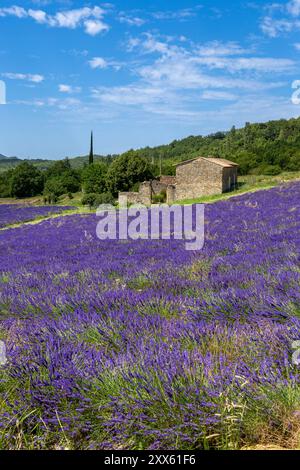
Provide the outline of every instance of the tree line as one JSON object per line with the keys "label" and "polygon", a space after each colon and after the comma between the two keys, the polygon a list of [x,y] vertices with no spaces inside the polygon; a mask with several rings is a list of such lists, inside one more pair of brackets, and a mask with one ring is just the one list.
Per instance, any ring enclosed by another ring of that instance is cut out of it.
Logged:
{"label": "tree line", "polygon": [[81,169],[73,169],[68,158],[55,162],[45,171],[40,170],[28,161],[21,163],[15,168],[0,174],[0,197],[10,197],[23,198],[43,195],[44,202],[50,204],[56,203],[61,195],[69,195],[70,200],[76,192],[83,191],[83,204],[97,205],[114,201],[119,191],[125,191],[138,188],[139,182],[154,178],[158,175],[157,168],[147,159],[139,156],[132,152],[127,152],[109,163],[104,161],[96,162],[92,160]]}
{"label": "tree line", "polygon": [[275,175],[283,171],[295,171],[300,170],[300,118],[294,118],[289,120],[280,120],[254,124],[246,123],[245,127],[240,129],[233,127],[227,132],[218,132],[205,136],[190,136],[181,140],[175,140],[169,144],[152,148],[148,147],[136,150],[131,150],[123,154],[104,157],[85,158],[83,167],[77,169],[77,158],[73,161],[67,159],[55,162],[45,170],[40,170],[34,165],[29,162],[24,162],[15,168],[0,174],[0,197],[28,197],[43,194],[46,203],[55,203],[62,194],[70,194],[83,190],[85,201],[97,198],[106,201],[114,199],[119,191],[137,190],[139,182],[158,176],[161,168],[162,174],[175,175],[175,164],[188,159],[199,156],[214,156],[229,159],[239,164],[239,174],[256,174]]}

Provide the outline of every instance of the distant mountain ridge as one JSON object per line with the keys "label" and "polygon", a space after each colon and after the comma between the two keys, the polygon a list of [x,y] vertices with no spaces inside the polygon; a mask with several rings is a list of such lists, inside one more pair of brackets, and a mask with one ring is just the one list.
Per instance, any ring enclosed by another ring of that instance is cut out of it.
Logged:
{"label": "distant mountain ridge", "polygon": [[21,161],[19,162],[23,161],[19,158],[17,157],[8,157],[1,154],[0,155],[0,160],[2,160],[3,162],[3,160],[7,161],[9,160],[16,161]]}

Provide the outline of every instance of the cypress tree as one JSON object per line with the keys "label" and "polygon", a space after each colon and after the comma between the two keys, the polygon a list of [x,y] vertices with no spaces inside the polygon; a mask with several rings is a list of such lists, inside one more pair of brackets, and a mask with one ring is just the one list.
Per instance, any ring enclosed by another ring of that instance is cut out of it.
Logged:
{"label": "cypress tree", "polygon": [[89,165],[93,164],[94,160],[93,145],[93,132],[91,132],[91,143],[90,148],[89,161]]}

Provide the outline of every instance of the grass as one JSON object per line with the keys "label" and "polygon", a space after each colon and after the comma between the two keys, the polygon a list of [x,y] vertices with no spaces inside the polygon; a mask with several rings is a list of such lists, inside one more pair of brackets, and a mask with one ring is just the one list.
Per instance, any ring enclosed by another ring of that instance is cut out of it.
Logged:
{"label": "grass", "polygon": [[[17,198],[0,198],[0,204],[21,204],[37,206],[43,205],[42,206],[46,205],[43,196],[37,196],[19,199]],[[57,206],[70,206],[82,207],[81,201],[83,196],[82,192],[72,194],[73,197],[71,198],[67,195],[62,195],[54,205]]]}

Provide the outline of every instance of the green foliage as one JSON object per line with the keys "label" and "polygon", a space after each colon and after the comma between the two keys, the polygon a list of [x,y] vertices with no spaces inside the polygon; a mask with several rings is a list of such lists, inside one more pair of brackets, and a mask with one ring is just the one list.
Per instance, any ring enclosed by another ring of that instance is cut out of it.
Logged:
{"label": "green foliage", "polygon": [[86,193],[102,193],[106,191],[106,179],[108,167],[106,164],[99,162],[101,163],[94,163],[87,166],[82,170],[82,174],[81,176],[82,180],[83,188]]}
{"label": "green foliage", "polygon": [[129,191],[136,183],[148,180],[154,177],[154,169],[149,160],[143,156],[139,155],[136,151],[130,151],[125,153],[115,159],[109,168],[107,176],[107,184],[112,194],[116,195],[118,191]]}
{"label": "green foliage", "polygon": [[65,192],[65,188],[64,183],[61,177],[51,177],[53,178],[47,180],[45,184],[44,193],[46,196],[49,195],[55,195],[57,198]]}
{"label": "green foliage", "polygon": [[155,175],[158,176],[160,159],[162,160],[162,174],[175,175],[175,163],[200,156],[216,156],[231,160],[239,164],[239,172],[244,175],[255,170],[259,175],[266,171],[270,174],[277,174],[279,170],[296,171],[300,169],[300,118],[295,119],[272,121],[266,123],[256,124],[246,123],[245,127],[241,129],[232,128],[229,132],[219,132],[206,136],[190,136],[181,140],[175,140],[171,143],[153,148],[148,147],[130,152],[137,157],[146,158],[153,166]]}
{"label": "green foliage", "polygon": [[91,208],[94,208],[99,206],[103,204],[112,204],[112,206],[115,202],[115,200],[113,196],[110,192],[104,192],[106,193],[99,194],[93,193],[85,194],[83,198],[82,199],[82,203],[83,205],[87,205]]}
{"label": "green foliage", "polygon": [[46,171],[45,175],[46,179],[50,179],[54,177],[58,177],[62,175],[63,174],[68,173],[72,169],[70,161],[67,157],[66,159],[62,160],[55,161]]}
{"label": "green foliage", "polygon": [[10,197],[11,195],[11,181],[13,174],[13,170],[8,170],[8,171],[1,173],[0,174],[0,197],[3,198]]}
{"label": "green foliage", "polygon": [[20,198],[24,197],[28,197],[35,196],[42,193],[43,189],[44,179],[42,173],[34,166],[28,162],[24,162],[17,167],[14,171],[10,181],[10,190],[11,196]]}
{"label": "green foliage", "polygon": [[279,165],[271,165],[263,164],[261,165],[253,170],[252,170],[251,174],[259,175],[261,174],[269,176],[275,176],[280,174],[282,170],[281,169]]}
{"label": "green foliage", "polygon": [[58,197],[64,194],[74,193],[80,190],[81,185],[79,172],[71,168],[70,161],[66,159],[64,160],[55,162],[46,172],[46,180],[44,190],[44,195],[48,199],[50,203],[57,202]]}
{"label": "green foliage", "polygon": [[152,200],[153,203],[165,203],[167,198],[166,195],[166,191],[164,191],[166,190],[162,191],[158,194],[153,195]]}

